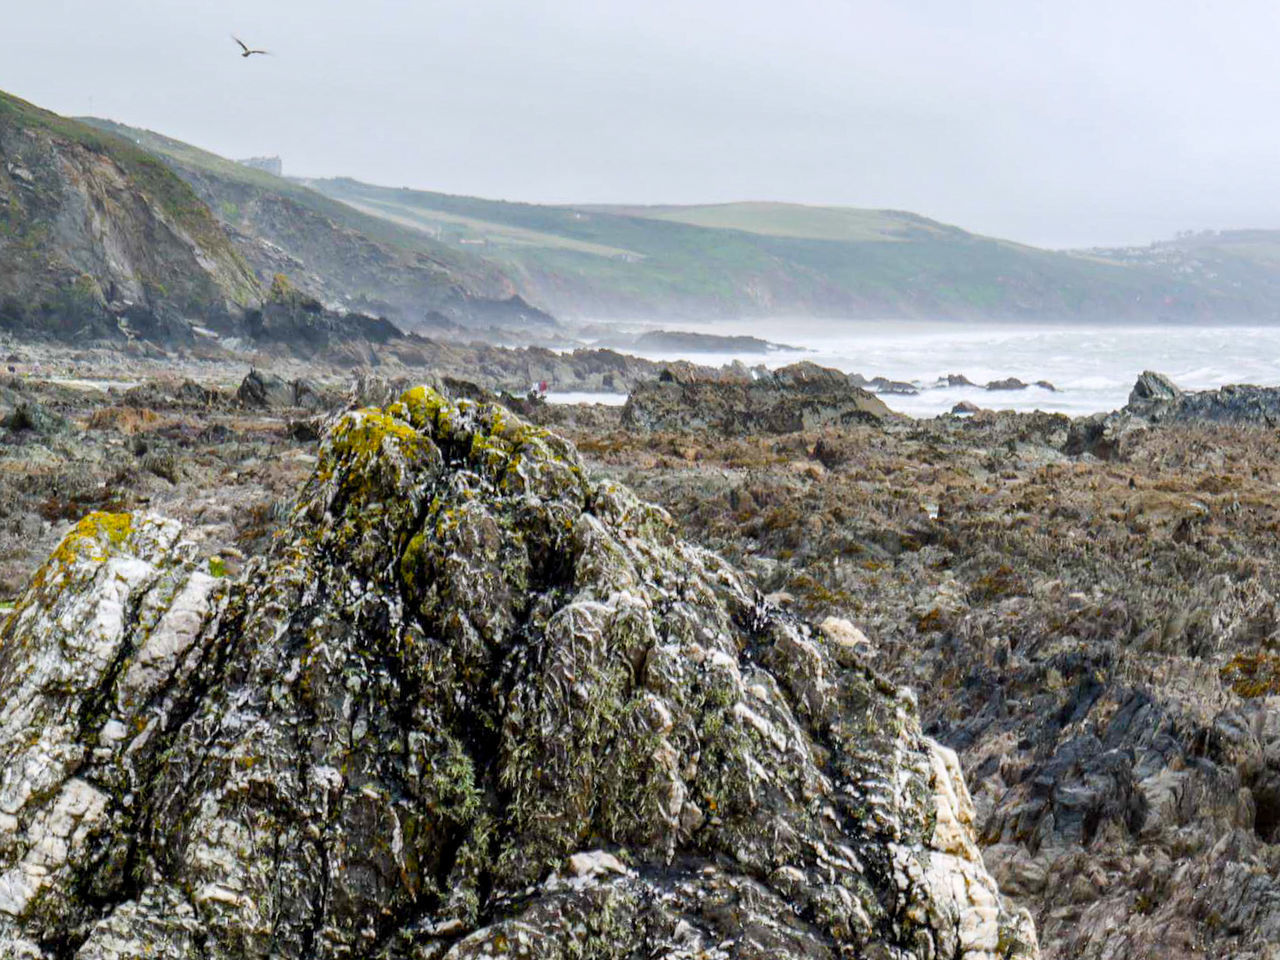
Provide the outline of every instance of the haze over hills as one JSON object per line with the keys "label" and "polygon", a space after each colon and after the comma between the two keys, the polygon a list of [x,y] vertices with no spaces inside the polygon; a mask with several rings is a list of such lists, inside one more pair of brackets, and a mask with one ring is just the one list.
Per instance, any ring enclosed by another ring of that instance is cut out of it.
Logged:
{"label": "haze over hills", "polygon": [[1280,274],[1256,257],[1234,283],[1147,250],[1052,252],[982,236],[908,212],[752,202],[698,206],[532,205],[375,186],[348,179],[305,180],[308,186],[369,213],[478,252],[511,273],[526,296],[559,315],[585,317],[788,315],[891,318],[1130,321],[1265,320],[1276,317],[1271,285]]}
{"label": "haze over hills", "polygon": [[431,318],[468,327],[549,325],[551,313],[563,319],[641,319],[686,322],[708,318],[786,316],[1114,322],[1267,322],[1275,319],[1280,282],[1280,234],[1261,230],[1187,236],[1148,247],[1068,252],[1044,250],[975,234],[910,212],[756,202],[693,206],[537,205],[372,185],[349,179],[290,179],[252,168],[163,135],[100,119],[69,120],[8,96],[0,98],[0,195],[5,237],[0,254],[9,265],[0,288],[7,326],[75,328],[77,311],[101,314],[111,327],[125,302],[149,315],[196,318],[207,324],[254,307],[279,273],[299,292],[336,308],[383,316],[409,329]]}
{"label": "haze over hills", "polygon": [[101,121],[87,122],[62,117],[0,92],[0,327],[29,335],[79,340],[123,337],[160,343],[185,342],[208,336],[255,339],[270,327],[287,342],[300,323],[323,342],[400,335],[360,314],[391,317],[407,326],[431,313],[456,325],[551,324],[551,318],[515,297],[515,286],[492,264],[329,199],[296,184],[163,137]]}

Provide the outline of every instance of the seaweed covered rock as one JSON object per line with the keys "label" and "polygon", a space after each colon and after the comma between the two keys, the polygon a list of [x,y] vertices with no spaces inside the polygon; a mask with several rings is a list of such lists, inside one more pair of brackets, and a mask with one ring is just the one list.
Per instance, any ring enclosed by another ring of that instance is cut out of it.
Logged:
{"label": "seaweed covered rock", "polygon": [[766,370],[744,371],[739,375],[672,364],[657,380],[640,384],[631,392],[621,416],[624,426],[652,431],[707,429],[730,435],[761,433],[782,434],[821,427],[879,420],[890,412],[884,403],[873,394],[854,384],[846,373],[803,361],[771,372]]}
{"label": "seaweed covered rock", "polygon": [[417,387],[386,407],[345,413],[330,426],[288,531],[235,582],[201,572],[177,524],[150,516],[94,515],[82,522],[33,581],[0,633],[0,939],[9,955],[45,960],[295,958],[646,957],[983,958],[1036,956],[1031,921],[1005,907],[973,841],[973,809],[954,755],[921,735],[912,698],[872,673],[848,625],[830,618],[817,629],[768,607],[718,556],[680,540],[668,515],[615,484],[588,479],[573,447],[493,405],[451,401]]}

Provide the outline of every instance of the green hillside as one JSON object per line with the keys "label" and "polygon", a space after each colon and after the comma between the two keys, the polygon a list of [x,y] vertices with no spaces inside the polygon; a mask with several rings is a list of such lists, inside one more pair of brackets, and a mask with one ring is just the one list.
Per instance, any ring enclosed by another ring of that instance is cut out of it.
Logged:
{"label": "green hillside", "polygon": [[402,226],[414,227],[451,246],[478,252],[516,279],[528,296],[562,316],[606,317],[810,314],[818,316],[1125,320],[1196,319],[1251,313],[1264,308],[1245,291],[1203,287],[1157,264],[1047,251],[980,236],[909,213],[764,203],[679,207],[534,205],[375,186],[348,179],[306,181],[313,189]]}
{"label": "green hillside", "polygon": [[738,230],[762,235],[850,242],[901,241],[934,237],[963,235],[963,231],[914,214],[899,211],[817,206],[775,202],[738,202],[699,206],[620,206],[602,205],[585,208],[601,212],[676,222],[711,228]]}
{"label": "green hillside", "polygon": [[241,250],[262,278],[282,269],[315,296],[411,322],[433,308],[455,313],[458,294],[502,299],[515,294],[562,317],[695,319],[739,315],[1113,321],[1274,319],[1280,270],[1263,239],[1252,236],[1190,250],[1179,247],[1072,253],[1043,250],[973,234],[908,212],[756,202],[690,206],[538,205],[377,186],[349,179],[291,180],[253,169],[167,137],[103,121],[90,121],[164,160],[186,180],[241,242]]}

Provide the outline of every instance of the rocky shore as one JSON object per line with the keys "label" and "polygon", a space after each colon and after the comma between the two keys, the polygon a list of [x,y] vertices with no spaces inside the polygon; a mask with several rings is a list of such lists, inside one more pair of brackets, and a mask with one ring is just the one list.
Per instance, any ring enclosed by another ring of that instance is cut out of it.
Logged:
{"label": "rocky shore", "polygon": [[594,481],[571,444],[492,405],[450,401],[420,386],[384,408],[349,411],[328,426],[313,470],[271,546],[234,577],[206,564],[181,524],[152,513],[89,513],[31,579],[0,635],[0,746],[0,938],[11,955],[28,958],[525,957],[1036,957],[1030,918],[1005,906],[975,844],[974,813],[955,755],[921,735],[914,696],[885,682],[868,663],[856,628],[835,616],[814,625],[774,607],[717,555],[680,539],[671,517],[610,480]]}
{"label": "rocky shore", "polygon": [[[418,375],[466,404],[439,402],[426,420],[386,379],[351,380],[316,366],[272,364],[223,384],[154,377],[111,391],[18,376],[0,385],[0,588],[19,604],[2,641],[6,684],[28,673],[55,611],[88,610],[120,565],[148,564],[160,579],[120,590],[127,616],[106,672],[77,692],[40,680],[40,696],[6,690],[5,701],[44,704],[6,736],[12,752],[47,727],[65,772],[15,807],[17,785],[0,812],[18,819],[0,853],[12,892],[46,823],[98,790],[106,811],[66,863],[94,863],[98,887],[63,866],[6,924],[32,957],[114,957],[146,936],[173,956],[256,956],[261,930],[279,921],[283,956],[304,942],[356,956],[464,956],[572,921],[603,942],[606,913],[647,949],[679,956],[832,955],[964,956],[965,929],[931,880],[900,890],[877,863],[898,830],[927,877],[941,844],[928,798],[950,781],[957,822],[966,823],[961,785],[926,769],[953,750],[973,795],[972,838],[1010,908],[997,914],[996,954],[1032,942],[1015,911],[1031,912],[1044,957],[1272,957],[1280,934],[1280,581],[1274,390],[1242,387],[1188,394],[1157,374],[1143,374],[1124,410],[1094,418],[983,412],[918,421],[854,408],[874,398],[816,368],[758,381],[682,367],[633,391],[633,409],[508,401],[578,449],[485,405],[488,390],[463,378]],[[650,686],[648,672],[595,656],[649,634],[616,633],[635,601],[685,677],[702,676],[721,634],[745,692],[735,700],[789,738],[781,754],[745,714],[721,718],[752,750],[715,753],[745,777],[708,787],[712,718],[708,686]],[[423,709],[445,755],[452,736],[473,772],[475,798],[433,793],[434,813],[408,830],[386,776],[408,776],[378,744],[407,742]],[[198,649],[225,652],[136,696],[125,678],[196,575],[209,577],[207,608],[186,606]],[[785,797],[835,797],[855,761],[884,777],[888,755],[918,785],[890,802],[896,824],[883,833],[878,813],[833,802],[834,822]],[[516,766],[462,732],[484,729],[547,772],[522,795],[540,814],[492,834],[484,857],[465,853],[489,820],[513,825]],[[673,751],[633,775],[583,750],[613,729]],[[373,697],[405,689],[427,662],[474,713],[430,697],[387,711]],[[275,887],[233,838],[245,823],[282,844]],[[115,709],[128,732],[165,709],[161,743],[101,739]],[[307,779],[337,749],[362,758],[340,790]],[[835,701],[816,700],[796,657],[808,644]],[[343,412],[373,403],[382,408],[373,459],[361,459],[366,416]],[[993,890],[973,856],[951,852],[966,891]],[[137,519],[118,542],[110,525],[74,526],[94,511]],[[167,768],[168,803],[131,787]],[[342,881],[318,882],[314,856],[348,864]],[[70,545],[73,591],[49,593]],[[386,903],[367,950],[362,911]],[[862,865],[849,875],[812,851],[827,850]],[[639,712],[598,713],[621,690]],[[218,746],[188,786],[190,764],[209,741]],[[400,854],[350,838],[396,837]],[[570,842],[546,825],[588,823]],[[297,677],[284,650],[312,651]],[[551,623],[581,624],[567,648]],[[374,636],[400,638],[373,660]],[[507,674],[494,651],[521,651]],[[358,683],[349,716],[337,691]],[[306,733],[320,717],[336,739]],[[296,624],[268,640],[266,622]],[[828,889],[831,868],[854,885]]]}

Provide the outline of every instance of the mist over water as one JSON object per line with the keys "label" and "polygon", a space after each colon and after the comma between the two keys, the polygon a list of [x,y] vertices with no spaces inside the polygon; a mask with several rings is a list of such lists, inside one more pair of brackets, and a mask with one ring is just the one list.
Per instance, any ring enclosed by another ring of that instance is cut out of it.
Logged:
{"label": "mist over water", "polygon": [[[922,389],[916,396],[880,395],[892,410],[923,418],[946,412],[964,399],[984,408],[1060,412],[1075,416],[1122,408],[1138,375],[1147,368],[1167,374],[1183,389],[1209,389],[1232,383],[1280,386],[1280,327],[1211,327],[1013,326],[903,321],[883,322],[798,319],[794,320],[730,321],[696,325],[646,324],[642,328],[685,329],[724,335],[749,335],[802,349],[759,354],[628,351],[656,360],[687,359],[714,366],[740,360],[752,367],[762,363],[773,369],[802,359],[863,375],[917,383]],[[1029,383],[1047,379],[1059,392],[1033,387],[1016,391],[986,391],[981,384],[1012,376]],[[930,385],[949,374],[964,374],[979,388],[928,389]]]}

